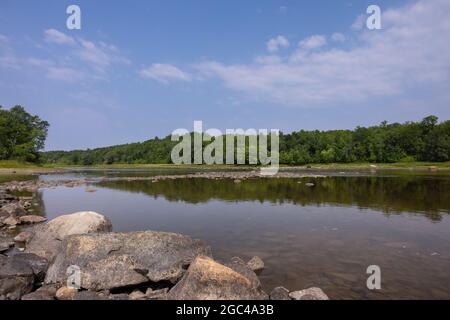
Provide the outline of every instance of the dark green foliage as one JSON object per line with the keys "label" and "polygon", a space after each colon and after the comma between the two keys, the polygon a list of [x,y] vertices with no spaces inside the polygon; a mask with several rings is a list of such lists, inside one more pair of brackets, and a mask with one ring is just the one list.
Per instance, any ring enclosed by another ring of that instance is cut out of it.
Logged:
{"label": "dark green foliage", "polygon": [[39,157],[39,150],[43,148],[47,136],[48,122],[42,120],[37,116],[33,116],[26,112],[24,108],[20,106],[16,106],[7,111],[0,106],[0,160],[15,159],[32,162],[36,162]]}
{"label": "dark green foliage", "polygon": [[[300,131],[287,134],[280,134],[280,164],[301,165],[311,163],[344,163],[359,162],[390,163],[402,161],[420,161],[437,162],[450,161],[450,121],[439,123],[437,117],[431,115],[420,122],[408,122],[403,124],[382,122],[379,126],[366,127],[358,127],[354,130],[314,131]],[[172,142],[169,136],[162,139],[157,138],[144,142],[83,151],[72,151],[68,152],[58,151],[43,153],[43,159],[48,163],[75,165],[110,164],[118,163],[133,164],[147,163],[158,164],[169,164],[171,151],[178,142]],[[203,146],[208,145],[204,141]],[[248,158],[248,147],[246,153]]]}

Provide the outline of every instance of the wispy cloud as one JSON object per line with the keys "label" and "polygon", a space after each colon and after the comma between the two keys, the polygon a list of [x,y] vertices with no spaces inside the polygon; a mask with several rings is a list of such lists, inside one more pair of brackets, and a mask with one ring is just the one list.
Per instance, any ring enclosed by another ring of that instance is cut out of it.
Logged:
{"label": "wispy cloud", "polygon": [[[446,0],[429,0],[415,2],[409,5],[395,9],[386,10],[383,15],[383,30],[360,30],[352,47],[347,49],[325,47],[326,37],[315,35],[301,41],[298,48],[287,57],[280,57],[283,62],[273,63],[226,64],[219,61],[207,61],[195,66],[205,77],[219,77],[227,87],[245,93],[255,98],[287,105],[308,106],[329,104],[338,105],[367,101],[376,98],[413,96],[419,89],[422,93],[431,89],[436,96],[446,94],[445,84],[450,80],[450,25],[448,21],[448,12],[450,12],[450,2]],[[334,40],[342,39],[335,36]]]}
{"label": "wispy cloud", "polygon": [[327,44],[327,41],[325,36],[321,35],[313,35],[299,42],[299,46],[301,49],[308,50],[315,49],[323,46]]}
{"label": "wispy cloud", "polygon": [[149,67],[144,69],[139,72],[143,77],[152,79],[162,83],[167,84],[172,81],[191,81],[191,76],[178,68],[172,65],[168,64],[154,64]]}
{"label": "wispy cloud", "polygon": [[280,48],[286,48],[290,45],[288,40],[284,36],[280,35],[275,38],[270,39],[267,43],[267,50],[272,53],[275,52],[279,51]]}
{"label": "wispy cloud", "polygon": [[45,41],[49,42],[50,43],[54,43],[62,45],[73,45],[76,43],[74,39],[66,34],[55,29],[48,29],[44,31],[45,37]]}
{"label": "wispy cloud", "polygon": [[331,37],[332,40],[336,42],[340,42],[342,43],[346,41],[346,36],[344,34],[340,33],[333,33]]}

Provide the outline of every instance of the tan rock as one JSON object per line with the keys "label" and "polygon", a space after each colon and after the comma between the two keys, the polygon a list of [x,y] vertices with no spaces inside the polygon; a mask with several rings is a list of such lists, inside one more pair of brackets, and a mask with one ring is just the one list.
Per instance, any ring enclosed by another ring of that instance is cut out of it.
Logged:
{"label": "tan rock", "polygon": [[14,241],[21,243],[25,243],[27,242],[32,238],[33,234],[32,232],[28,231],[24,231],[20,233],[14,238]]}
{"label": "tan rock", "polygon": [[27,224],[33,224],[45,222],[47,219],[44,217],[36,215],[27,215],[19,218],[20,223]]}
{"label": "tan rock", "polygon": [[231,268],[221,264],[208,257],[202,256],[198,256],[188,269],[185,275],[170,291],[168,297],[171,300],[258,300],[267,299],[268,297],[262,290],[259,282],[257,283]]}
{"label": "tan rock", "polygon": [[56,292],[56,295],[55,295],[58,300],[72,300],[75,296],[78,291],[77,289],[64,286],[64,287],[59,288]]}

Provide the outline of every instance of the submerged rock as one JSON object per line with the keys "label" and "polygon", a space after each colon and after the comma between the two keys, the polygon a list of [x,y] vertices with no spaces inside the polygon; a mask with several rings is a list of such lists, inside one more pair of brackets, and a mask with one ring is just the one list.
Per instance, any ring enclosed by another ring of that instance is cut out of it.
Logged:
{"label": "submerged rock", "polygon": [[[208,257],[202,256],[198,256],[190,266],[183,278],[169,291],[168,298],[176,300],[258,300],[267,299],[267,295],[263,292],[259,283],[254,278],[250,279],[245,275],[227,266],[221,264]],[[245,264],[234,261],[232,265],[246,268]]]}
{"label": "submerged rock", "polygon": [[265,266],[263,261],[260,257],[256,256],[247,262],[247,264],[251,270],[252,269],[255,273],[259,273],[263,270]]}
{"label": "submerged rock", "polygon": [[106,217],[94,212],[79,212],[74,214],[64,215],[56,218],[50,221],[46,224],[36,226],[33,232],[33,236],[27,245],[26,252],[33,253],[43,257],[51,262],[59,250],[61,243],[67,236],[81,234],[85,234],[97,232],[108,232],[112,231],[112,227],[111,223]]}
{"label": "submerged rock", "polygon": [[292,292],[289,295],[292,299],[297,300],[329,300],[328,296],[319,288],[314,287],[308,289]]}
{"label": "submerged rock", "polygon": [[277,287],[273,289],[270,294],[270,300],[291,300],[290,296],[289,295],[289,290],[283,287]]}
{"label": "submerged rock", "polygon": [[112,233],[81,235],[70,236],[63,242],[61,250],[50,267],[45,280],[46,283],[64,283],[66,279],[66,271],[69,266],[75,265],[81,269],[81,288],[99,291],[136,285],[148,282],[170,281],[174,283],[183,275],[188,265],[199,255],[210,255],[210,248],[203,242],[183,235],[172,233],[145,231],[146,232]]}

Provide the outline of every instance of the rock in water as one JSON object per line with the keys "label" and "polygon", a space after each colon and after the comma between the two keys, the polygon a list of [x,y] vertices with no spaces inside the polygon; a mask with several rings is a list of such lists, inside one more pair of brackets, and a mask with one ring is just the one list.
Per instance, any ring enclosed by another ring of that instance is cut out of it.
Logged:
{"label": "rock in water", "polygon": [[247,264],[253,271],[257,273],[261,272],[264,268],[264,263],[260,257],[256,256],[247,262]]}
{"label": "rock in water", "polygon": [[[267,295],[262,290],[260,284],[240,273],[205,256],[199,256],[192,263],[184,276],[169,292],[168,299],[173,300],[260,300],[267,299]],[[240,263],[231,263],[237,265]]]}
{"label": "rock in water", "polygon": [[291,298],[289,296],[289,290],[283,287],[275,287],[270,294],[270,300],[291,300]]}
{"label": "rock in water", "polygon": [[66,283],[66,269],[73,264],[81,268],[81,288],[97,291],[118,288],[149,282],[170,281],[174,283],[183,275],[188,265],[199,255],[211,255],[209,246],[202,242],[180,234],[160,232],[144,231],[146,232],[118,233],[108,233],[70,236],[63,242],[61,250],[47,272],[46,283]]}
{"label": "rock in water", "polygon": [[67,236],[81,234],[85,234],[97,232],[108,232],[112,231],[112,226],[110,221],[100,214],[93,212],[79,212],[74,214],[64,215],[56,218],[50,221],[46,224],[36,226],[33,232],[33,236],[27,244],[26,252],[33,253],[43,257],[51,262],[59,250],[61,243]]}
{"label": "rock in water", "polygon": [[297,300],[329,300],[328,296],[319,288],[314,287],[308,289],[292,292],[289,295],[292,299]]}
{"label": "rock in water", "polygon": [[41,216],[35,215],[27,215],[19,218],[20,223],[27,224],[32,224],[41,223],[46,221],[46,218]]}

